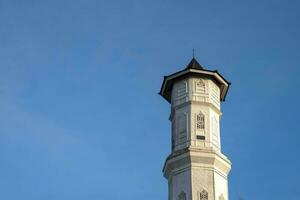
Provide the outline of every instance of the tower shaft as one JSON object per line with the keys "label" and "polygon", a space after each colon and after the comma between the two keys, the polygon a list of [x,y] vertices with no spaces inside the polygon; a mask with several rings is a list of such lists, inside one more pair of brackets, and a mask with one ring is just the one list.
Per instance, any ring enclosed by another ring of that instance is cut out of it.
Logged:
{"label": "tower shaft", "polygon": [[227,179],[231,167],[231,163],[221,151],[220,129],[221,107],[220,102],[224,100],[230,84],[216,71],[205,70],[194,58],[186,69],[165,77],[160,94],[171,103],[171,110],[170,119],[172,126],[172,152],[167,158],[163,169],[164,175],[167,178],[169,187],[169,200],[228,200],[228,186]]}

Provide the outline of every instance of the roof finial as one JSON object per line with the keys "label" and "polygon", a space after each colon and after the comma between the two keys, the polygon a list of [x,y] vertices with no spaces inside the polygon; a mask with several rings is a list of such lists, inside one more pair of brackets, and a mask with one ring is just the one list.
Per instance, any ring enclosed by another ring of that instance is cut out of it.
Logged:
{"label": "roof finial", "polygon": [[193,59],[194,57],[194,47],[193,49]]}

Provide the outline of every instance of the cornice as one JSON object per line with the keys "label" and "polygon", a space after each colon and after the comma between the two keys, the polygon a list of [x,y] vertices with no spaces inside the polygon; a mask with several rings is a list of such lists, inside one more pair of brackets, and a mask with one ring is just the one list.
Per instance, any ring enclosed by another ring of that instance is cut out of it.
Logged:
{"label": "cornice", "polygon": [[170,173],[180,170],[184,167],[189,166],[194,167],[209,168],[217,171],[224,176],[227,176],[230,171],[231,167],[231,163],[229,159],[224,155],[223,154],[210,149],[201,149],[189,148],[185,148],[185,149],[174,152],[170,155],[168,157],[165,162],[163,170],[164,175],[167,179],[169,177]]}
{"label": "cornice", "polygon": [[213,103],[209,102],[203,102],[192,100],[190,100],[186,102],[172,107],[172,111],[174,109],[176,110],[184,107],[188,105],[202,105],[207,106],[211,108],[218,114],[219,114],[221,117],[222,113],[219,108],[214,105]]}

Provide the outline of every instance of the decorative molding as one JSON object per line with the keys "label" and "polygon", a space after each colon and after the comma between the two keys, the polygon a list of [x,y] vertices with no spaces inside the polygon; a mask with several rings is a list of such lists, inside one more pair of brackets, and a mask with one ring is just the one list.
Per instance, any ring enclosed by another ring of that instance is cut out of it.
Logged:
{"label": "decorative molding", "polygon": [[192,101],[189,101],[179,105],[175,105],[171,108],[176,110],[182,108],[188,105],[204,105],[209,107],[213,109],[217,114],[221,116],[222,114],[220,110],[216,105],[209,102],[202,102],[196,101],[190,100]]}
{"label": "decorative molding", "polygon": [[226,156],[220,153],[213,150],[205,149],[200,149],[202,150],[196,149],[186,148],[174,152],[166,159],[163,170],[165,178],[166,177],[167,177],[175,171],[180,169],[183,167],[188,166],[207,167],[219,172],[222,176],[227,177],[228,174],[231,168],[231,163]]}

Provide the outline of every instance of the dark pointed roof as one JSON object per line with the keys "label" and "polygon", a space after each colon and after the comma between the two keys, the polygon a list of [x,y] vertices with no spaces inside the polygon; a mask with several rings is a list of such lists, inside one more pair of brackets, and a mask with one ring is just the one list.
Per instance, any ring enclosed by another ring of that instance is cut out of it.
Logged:
{"label": "dark pointed roof", "polygon": [[198,62],[198,61],[193,57],[189,64],[187,65],[186,69],[204,69]]}

